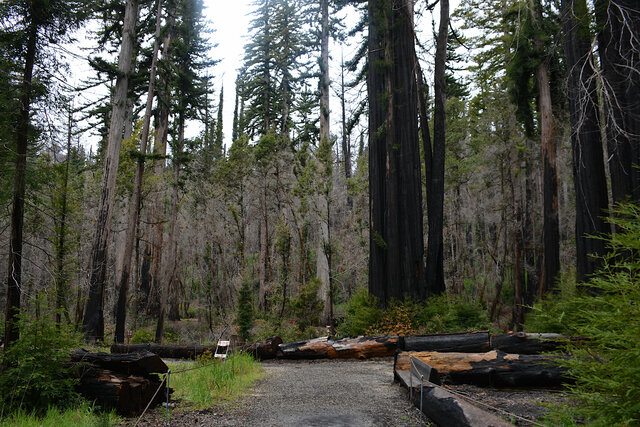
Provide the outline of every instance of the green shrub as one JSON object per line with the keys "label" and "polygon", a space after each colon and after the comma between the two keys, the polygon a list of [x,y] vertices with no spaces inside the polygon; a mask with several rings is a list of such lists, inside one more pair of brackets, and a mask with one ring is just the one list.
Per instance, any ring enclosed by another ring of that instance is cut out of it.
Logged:
{"label": "green shrub", "polygon": [[382,313],[378,306],[378,299],[373,295],[369,294],[367,287],[361,287],[352,295],[347,304],[345,317],[337,328],[337,335],[342,337],[363,335],[370,327],[378,323],[382,317]]}
{"label": "green shrub", "polygon": [[417,315],[418,319],[417,321],[420,332],[427,333],[458,332],[489,329],[490,324],[486,310],[480,305],[476,303],[468,301],[461,297],[444,294],[430,297],[424,307]]}
{"label": "green shrub", "polygon": [[310,327],[319,325],[320,320],[320,316],[324,308],[324,303],[318,298],[318,292],[321,286],[321,282],[318,278],[314,278],[301,287],[298,297],[290,302],[291,311],[297,321],[298,328],[303,331]]}
{"label": "green shrub", "polygon": [[137,329],[130,340],[130,344],[136,344],[149,343],[155,341],[155,333],[147,329]]}
{"label": "green shrub", "polygon": [[295,319],[285,319],[281,321],[273,319],[261,320],[263,319],[257,321],[254,329],[254,340],[263,340],[270,337],[279,336],[285,342],[291,342],[309,339],[318,336],[318,329],[311,326],[303,330],[299,328]]}
{"label": "green shrub", "polygon": [[238,334],[244,339],[248,341],[250,338],[250,331],[253,325],[254,319],[253,296],[253,279],[246,277],[242,280],[237,303],[237,308],[236,323],[238,327]]}
{"label": "green shrub", "polygon": [[617,209],[612,221],[618,226],[618,233],[607,240],[611,253],[603,259],[603,267],[588,283],[579,285],[574,295],[548,296],[546,301],[539,304],[529,320],[529,324],[538,325],[554,316],[563,318],[558,323],[558,330],[587,338],[581,341],[568,344],[567,349],[572,356],[558,362],[568,369],[568,375],[575,380],[575,384],[569,386],[571,400],[577,402],[570,407],[556,409],[555,414],[569,413],[577,420],[584,420],[587,425],[640,425],[640,206],[626,205]]}
{"label": "green shrub", "polygon": [[0,388],[2,399],[0,414],[4,415],[18,411],[25,411],[42,414],[51,406],[65,407],[79,402],[79,397],[75,390],[77,380],[73,374],[73,367],[64,365],[69,361],[71,351],[80,346],[80,337],[67,325],[56,325],[48,315],[32,318],[27,314],[22,314],[19,319],[20,338],[2,353],[5,370],[0,377]]}

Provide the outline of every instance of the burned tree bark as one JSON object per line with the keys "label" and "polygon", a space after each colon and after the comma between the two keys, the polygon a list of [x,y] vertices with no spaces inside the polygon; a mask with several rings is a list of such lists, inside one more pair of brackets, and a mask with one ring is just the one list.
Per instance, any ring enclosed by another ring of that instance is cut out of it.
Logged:
{"label": "burned tree bark", "polygon": [[129,83],[129,76],[132,66],[132,59],[135,42],[136,23],[138,15],[138,0],[128,0],[126,4],[121,47],[118,63],[118,75],[114,97],[110,123],[107,151],[104,163],[101,194],[89,266],[90,281],[89,286],[89,297],[87,302],[83,320],[84,340],[91,342],[104,341],[104,316],[103,309],[104,289],[107,273],[108,248],[112,212],[115,196],[115,187],[123,133]]}
{"label": "burned tree bark", "polygon": [[571,128],[571,135],[573,158],[573,169],[576,199],[576,239],[577,277],[579,281],[585,280],[597,270],[600,261],[590,255],[603,255],[605,251],[604,241],[593,236],[601,235],[609,231],[604,218],[608,204],[608,199],[601,139],[595,73],[595,67],[591,53],[588,10],[586,0],[562,0],[563,31],[565,36],[564,46],[568,76],[567,82]]}
{"label": "burned tree bark", "polygon": [[369,22],[368,95],[369,103],[369,169],[370,235],[369,290],[380,299],[381,303],[386,304],[393,298],[401,299],[406,295],[417,297],[426,297],[424,282],[422,200],[417,111],[417,89],[414,66],[413,3],[406,0],[373,0],[368,4]]}
{"label": "burned tree bark", "polygon": [[438,294],[442,293],[446,290],[445,286],[443,265],[444,247],[443,237],[444,217],[444,198],[445,158],[446,118],[446,81],[445,74],[446,52],[449,27],[449,0],[440,0],[440,17],[439,30],[436,45],[435,70],[435,94],[434,127],[433,150],[427,187],[428,237],[426,277],[429,293]]}
{"label": "burned tree bark", "polygon": [[127,228],[122,270],[118,281],[119,285],[116,313],[116,324],[114,340],[119,343],[124,342],[128,288],[130,279],[133,250],[136,237],[142,190],[142,180],[144,173],[147,147],[154,94],[161,24],[162,6],[161,0],[158,3],[153,54],[150,72],[147,101],[140,144],[140,150],[137,162],[136,174],[134,180],[134,186],[129,208],[129,213],[127,223]]}

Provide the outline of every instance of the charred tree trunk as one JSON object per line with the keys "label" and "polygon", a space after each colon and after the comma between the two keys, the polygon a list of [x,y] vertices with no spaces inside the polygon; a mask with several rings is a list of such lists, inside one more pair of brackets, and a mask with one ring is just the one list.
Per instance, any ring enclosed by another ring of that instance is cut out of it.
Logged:
{"label": "charred tree trunk", "polygon": [[462,353],[414,352],[402,352],[397,354],[394,369],[400,371],[408,371],[410,367],[410,358],[414,357],[429,365],[433,370],[437,371],[437,378],[445,384],[472,384],[480,386],[533,387],[548,387],[559,386],[568,381],[564,369],[550,364],[556,357],[541,355],[529,355],[509,354],[494,350],[486,353]]}
{"label": "charred tree trunk", "polygon": [[445,73],[446,51],[449,27],[449,0],[440,0],[440,21],[436,47],[435,68],[435,96],[433,152],[431,161],[427,195],[428,229],[427,264],[426,270],[427,274],[427,284],[430,294],[440,294],[446,290],[444,278],[443,262],[444,248],[443,236],[444,218],[444,195],[445,161],[446,107],[446,84]]}
{"label": "charred tree trunk", "polygon": [[138,0],[128,0],[126,4],[121,47],[118,63],[118,75],[114,97],[110,123],[107,151],[104,163],[101,194],[90,260],[89,271],[90,276],[89,289],[89,297],[87,302],[83,320],[84,339],[89,342],[104,341],[104,290],[107,274],[108,246],[110,234],[110,227],[112,212],[115,196],[115,187],[123,133],[129,83],[129,74],[131,73],[132,59],[136,36],[136,30],[135,26],[138,15]]}
{"label": "charred tree trunk", "polygon": [[124,342],[128,289],[131,273],[132,258],[137,229],[141,198],[142,182],[145,166],[145,156],[147,148],[154,94],[156,73],[160,36],[162,9],[162,1],[158,0],[154,46],[149,80],[147,100],[139,151],[133,191],[130,203],[127,227],[122,269],[118,283],[119,283],[118,297],[116,311],[116,320],[114,341],[118,343]]}
{"label": "charred tree trunk", "polygon": [[370,236],[369,291],[380,299],[381,303],[386,304],[393,298],[401,299],[406,295],[417,297],[426,295],[424,280],[422,200],[417,111],[417,89],[414,67],[413,3],[407,0],[382,1],[374,0],[368,4],[369,22],[368,95],[369,103],[369,168]]}
{"label": "charred tree trunk", "polygon": [[637,42],[637,38],[640,34],[640,11],[635,0],[596,0],[596,18],[599,30],[598,39],[600,58],[604,78],[602,85],[612,194],[614,203],[630,200],[640,200],[640,172],[638,168],[640,161],[640,76],[636,65],[640,63],[640,47]]}
{"label": "charred tree trunk", "polygon": [[568,76],[568,91],[573,159],[573,169],[576,199],[576,235],[577,279],[582,282],[595,272],[600,264],[599,260],[589,255],[599,256],[605,253],[604,241],[595,237],[608,232],[608,227],[603,218],[608,207],[608,200],[601,138],[595,75],[595,67],[591,53],[588,10],[586,0],[562,0],[563,33],[565,37],[564,46]]}

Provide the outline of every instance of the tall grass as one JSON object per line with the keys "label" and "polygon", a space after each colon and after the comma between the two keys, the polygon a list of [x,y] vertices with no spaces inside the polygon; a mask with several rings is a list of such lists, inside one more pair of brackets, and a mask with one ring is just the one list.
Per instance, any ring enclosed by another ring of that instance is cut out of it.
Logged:
{"label": "tall grass", "polygon": [[43,415],[39,415],[32,413],[16,412],[5,418],[0,420],[0,425],[4,427],[57,427],[70,426],[87,427],[108,426],[115,425],[119,420],[114,412],[98,412],[90,403],[84,403],[79,406],[74,408],[61,409],[56,407],[50,407]]}
{"label": "tall grass", "polygon": [[[255,361],[250,355],[236,353],[228,356],[225,361],[214,361],[206,357],[197,362],[169,364],[172,373],[170,377],[170,387],[174,389],[173,398],[182,399],[195,409],[202,409],[210,407],[218,400],[232,400],[238,397],[258,380],[263,377],[263,370],[261,364]],[[180,372],[186,369],[202,367],[203,368]]]}

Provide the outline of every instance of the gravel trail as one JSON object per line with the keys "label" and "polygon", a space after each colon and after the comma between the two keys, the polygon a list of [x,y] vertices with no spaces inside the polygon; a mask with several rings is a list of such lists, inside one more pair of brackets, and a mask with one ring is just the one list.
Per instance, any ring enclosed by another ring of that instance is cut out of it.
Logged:
{"label": "gravel trail", "polygon": [[[409,403],[407,392],[393,381],[393,359],[378,359],[365,361],[335,360],[305,361],[274,361],[262,362],[267,376],[255,385],[252,391],[236,402],[225,403],[205,411],[175,411],[172,415],[171,426],[375,426],[418,426],[427,424],[417,408]],[[161,425],[160,411],[155,410],[138,425]]]}

